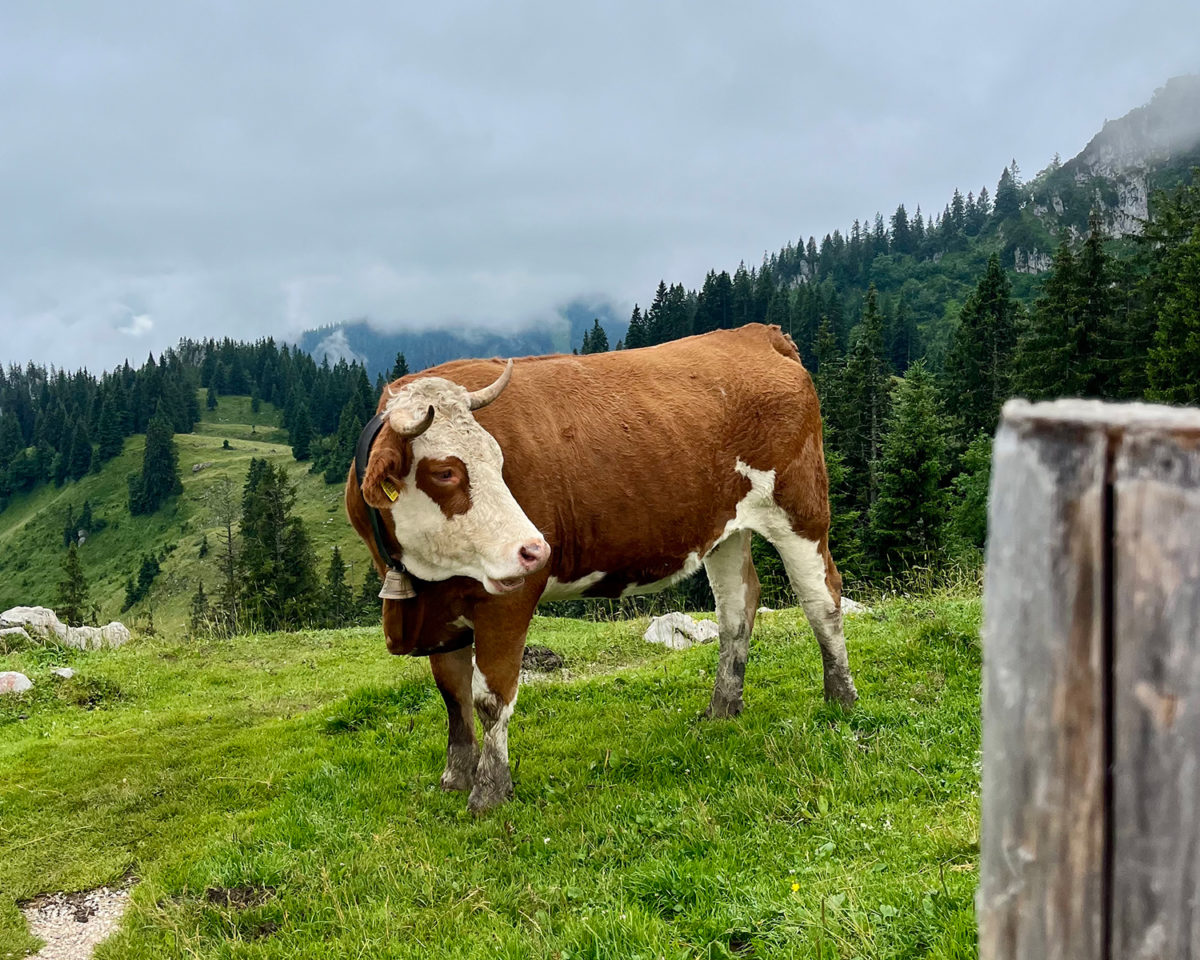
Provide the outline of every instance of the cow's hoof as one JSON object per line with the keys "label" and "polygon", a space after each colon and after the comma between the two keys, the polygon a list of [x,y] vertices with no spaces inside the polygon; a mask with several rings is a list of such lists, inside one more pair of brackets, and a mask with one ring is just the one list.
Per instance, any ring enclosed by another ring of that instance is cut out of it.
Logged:
{"label": "cow's hoof", "polygon": [[510,800],[513,796],[513,789],[510,781],[506,789],[495,787],[485,787],[478,783],[472,788],[468,801],[468,808],[473,814],[480,815]]}
{"label": "cow's hoof", "polygon": [[833,680],[826,678],[824,689],[824,696],[826,701],[838,703],[846,710],[852,710],[858,698],[857,691],[851,678],[847,678]]}
{"label": "cow's hoof", "polygon": [[744,709],[744,703],[741,697],[729,699],[723,698],[718,698],[714,696],[705,712],[705,717],[709,719],[716,719],[737,717]]}
{"label": "cow's hoof", "polygon": [[443,772],[440,781],[440,788],[445,791],[467,791],[473,789],[473,771],[453,771],[448,768]]}
{"label": "cow's hoof", "polygon": [[475,782],[468,800],[468,807],[472,813],[481,814],[513,798],[513,787],[510,770],[506,764],[488,764],[482,761],[475,772]]}
{"label": "cow's hoof", "polygon": [[448,791],[467,791],[472,789],[475,781],[475,774],[480,754],[479,749],[472,744],[462,745],[452,744],[448,750],[445,768],[440,781],[441,789]]}

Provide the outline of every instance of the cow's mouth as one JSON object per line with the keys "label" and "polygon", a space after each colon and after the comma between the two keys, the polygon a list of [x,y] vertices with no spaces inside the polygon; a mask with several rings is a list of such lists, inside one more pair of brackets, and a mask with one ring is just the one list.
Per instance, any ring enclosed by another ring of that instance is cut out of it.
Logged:
{"label": "cow's mouth", "polygon": [[525,577],[514,577],[500,580],[489,578],[486,584],[490,592],[498,594],[508,593],[517,590],[525,583]]}

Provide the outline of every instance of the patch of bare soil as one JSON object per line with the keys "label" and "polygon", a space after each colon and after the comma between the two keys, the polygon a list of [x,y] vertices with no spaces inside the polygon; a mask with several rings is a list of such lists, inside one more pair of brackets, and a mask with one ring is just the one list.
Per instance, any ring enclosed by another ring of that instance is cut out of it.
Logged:
{"label": "patch of bare soil", "polygon": [[20,906],[32,934],[46,941],[45,945],[30,960],[90,960],[96,946],[115,930],[128,904],[129,889],[103,887],[92,891],[46,894]]}

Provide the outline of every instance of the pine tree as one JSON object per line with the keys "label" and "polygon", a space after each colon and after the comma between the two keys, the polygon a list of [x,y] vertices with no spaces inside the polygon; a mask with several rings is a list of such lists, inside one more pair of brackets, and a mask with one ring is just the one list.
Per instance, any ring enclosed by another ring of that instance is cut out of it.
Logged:
{"label": "pine tree", "polygon": [[1003,171],[997,185],[993,209],[993,213],[996,220],[1002,222],[1015,217],[1020,212],[1020,194],[1016,179],[1007,165]]}
{"label": "pine tree", "polygon": [[1174,403],[1200,403],[1200,176],[1193,172],[1192,182],[1169,196],[1158,193],[1154,198],[1155,215],[1145,230],[1142,259],[1151,264],[1138,292],[1143,304],[1137,321],[1139,329],[1126,349],[1126,364],[1134,365],[1142,343],[1149,347],[1145,370],[1148,386],[1147,395],[1150,399]]}
{"label": "pine tree", "polygon": [[894,253],[901,254],[911,254],[914,248],[912,233],[908,216],[903,204],[900,204],[891,219],[891,246]]}
{"label": "pine tree", "polygon": [[983,548],[987,530],[987,502],[990,478],[991,456],[991,436],[981,433],[967,447],[960,460],[960,468],[952,483],[952,494],[951,526],[956,540],[965,548],[979,550]]}
{"label": "pine tree", "polygon": [[218,397],[216,388],[214,382],[210,382],[206,392],[206,406],[209,411],[216,410],[218,406]]}
{"label": "pine tree", "polygon": [[876,471],[881,453],[884,427],[887,414],[890,376],[883,344],[883,319],[878,307],[876,290],[872,283],[865,298],[863,316],[853,348],[847,359],[843,376],[844,423],[836,437],[839,450],[844,454],[847,467],[856,479],[864,482],[866,507],[874,502],[878,487]]}
{"label": "pine tree", "polygon": [[588,354],[608,352],[609,344],[606,333],[600,324],[599,319],[595,318],[592,328],[585,333],[583,345],[581,350],[581,354]]}
{"label": "pine tree", "polygon": [[210,550],[209,543],[206,532],[202,537],[202,539],[199,545],[197,554],[198,558],[202,559],[206,558]]}
{"label": "pine tree", "polygon": [[294,425],[289,434],[289,442],[292,448],[293,456],[297,461],[306,461],[312,456],[312,444],[314,433],[312,422],[307,405],[302,401],[298,401],[295,410]]}
{"label": "pine tree", "polygon": [[396,356],[394,364],[389,376],[390,378],[389,382],[397,380],[409,374],[409,368],[405,356],[403,352],[398,352]]}
{"label": "pine tree", "polygon": [[86,420],[81,420],[74,433],[72,446],[69,454],[67,474],[71,479],[76,480],[83,478],[91,468],[93,451]]}
{"label": "pine tree", "polygon": [[309,538],[300,519],[292,513],[296,499],[296,491],[282,466],[276,469],[266,460],[252,459],[243,496],[241,521],[242,549],[237,561],[241,610],[249,622],[268,630],[294,628],[309,624],[317,613],[317,581]]}
{"label": "pine tree", "polygon": [[353,622],[353,598],[346,580],[346,566],[342,558],[339,548],[335,545],[331,553],[329,566],[327,570],[324,594],[326,627],[333,628],[346,626]]}
{"label": "pine tree", "polygon": [[631,317],[625,341],[627,349],[641,348],[649,345],[646,323],[639,306],[635,304]]}
{"label": "pine tree", "polygon": [[137,515],[153,513],[161,507],[167,499],[182,492],[182,486],[178,472],[178,458],[174,442],[171,422],[161,413],[156,413],[147,426],[145,450],[141,475],[130,476],[129,483],[130,494],[129,505],[131,514]]}
{"label": "pine tree", "polygon": [[1010,282],[996,254],[989,258],[985,273],[974,290],[964,302],[946,361],[946,395],[954,398],[954,409],[963,443],[981,431],[991,433],[995,428],[1001,405],[1012,394],[1012,364],[1017,340],[1018,306],[1012,295]]}
{"label": "pine tree", "polygon": [[645,315],[648,345],[656,345],[670,340],[670,309],[668,303],[668,289],[664,281],[660,280],[653,302]]}
{"label": "pine tree", "polygon": [[378,595],[382,587],[382,581],[374,565],[369,563],[367,567],[357,600],[357,616],[358,622],[368,624],[378,621],[381,615],[381,603]]}
{"label": "pine tree", "polygon": [[66,514],[63,531],[63,545],[65,549],[77,541],[77,536],[78,526],[74,511],[73,505],[68,504]]}
{"label": "pine tree", "polygon": [[78,554],[77,544],[71,542],[62,567],[64,578],[58,583],[58,602],[56,612],[61,620],[71,626],[81,626],[94,619],[94,612],[89,593],[89,589]]}
{"label": "pine tree", "polygon": [[1151,399],[1172,403],[1193,404],[1200,402],[1200,223],[1196,224],[1187,240],[1177,245],[1169,254],[1169,261],[1174,270],[1173,281],[1167,290],[1158,314],[1158,324],[1147,365]]}
{"label": "pine tree", "polygon": [[327,484],[344,482],[348,466],[354,460],[357,441],[363,429],[363,421],[359,418],[358,405],[352,398],[342,410],[332,454],[324,472],[324,479]]}
{"label": "pine tree", "polygon": [[1017,362],[1019,385],[1030,399],[1043,399],[1056,396],[1104,397],[1119,392],[1120,364],[1113,354],[1119,350],[1114,329],[1114,306],[1110,260],[1103,247],[1102,229],[1098,218],[1093,217],[1091,231],[1078,259],[1073,256],[1065,242],[1056,254],[1051,275],[1046,282],[1020,346]]}
{"label": "pine tree", "polygon": [[886,323],[885,336],[887,353],[891,368],[902,375],[911,363],[920,356],[917,327],[913,313],[909,307],[905,295],[901,294],[895,312]]}
{"label": "pine tree", "polygon": [[1054,396],[1071,395],[1075,379],[1073,368],[1075,357],[1073,347],[1078,310],[1077,295],[1077,262],[1065,240],[1056,251],[1051,270],[1045,282],[1042,295],[1034,305],[1028,324],[1019,339],[1015,366],[1018,392],[1032,400],[1040,400]]}
{"label": "pine tree", "polygon": [[20,424],[16,415],[11,411],[6,411],[0,418],[0,466],[10,463],[25,446]]}
{"label": "pine tree", "polygon": [[206,504],[218,529],[217,535],[219,550],[216,561],[221,578],[218,605],[214,613],[214,621],[224,632],[234,633],[240,625],[240,604],[237,561],[239,556],[236,527],[241,514],[235,482],[227,475],[223,473],[209,489],[205,497]]}
{"label": "pine tree", "polygon": [[874,555],[886,570],[898,573],[918,564],[933,562],[942,538],[945,516],[941,486],[944,473],[944,444],[933,377],[920,361],[911,366],[906,376],[896,387],[892,412],[888,419],[879,469],[879,493],[870,510],[870,537]]}
{"label": "pine tree", "polygon": [[100,463],[106,463],[121,453],[124,445],[124,437],[121,420],[121,413],[118,407],[118,401],[111,391],[105,398],[102,408],[98,430],[99,435],[98,442],[97,456]]}
{"label": "pine tree", "polygon": [[852,477],[846,467],[844,457],[831,446],[830,437],[825,437],[825,458],[828,477],[829,499],[831,515],[829,537],[829,546],[835,557],[840,571],[845,580],[861,579],[867,574],[869,566],[862,540],[861,512],[856,506],[856,500]]}
{"label": "pine tree", "polygon": [[710,271],[706,277],[705,282],[697,300],[696,313],[693,323],[694,332],[700,334],[732,326],[732,281],[727,270],[720,273]]}

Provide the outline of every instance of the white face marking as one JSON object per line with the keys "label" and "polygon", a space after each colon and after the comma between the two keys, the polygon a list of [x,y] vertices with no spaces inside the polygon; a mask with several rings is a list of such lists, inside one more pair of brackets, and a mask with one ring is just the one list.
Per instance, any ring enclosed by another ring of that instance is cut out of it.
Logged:
{"label": "white face marking", "polygon": [[576,598],[605,577],[606,572],[598,571],[586,575],[574,581],[560,582],[555,577],[550,577],[540,599],[542,601],[551,601]]}
{"label": "white face marking", "polygon": [[451,622],[450,626],[460,628],[468,628],[473,629],[474,627],[473,621],[464,616],[460,616]]}
{"label": "white face marking", "polygon": [[[524,577],[528,572],[519,561],[520,546],[543,538],[519,506],[502,478],[503,455],[495,439],[477,423],[469,409],[468,390],[442,378],[428,377],[414,381],[390,397],[386,408],[394,425],[401,427],[419,420],[431,405],[435,410],[434,420],[426,431],[412,440],[412,464],[390,509],[406,567],[419,579],[436,581],[464,575],[481,581],[490,592],[496,592],[490,582]],[[471,504],[466,512],[447,518],[432,498],[416,487],[415,474],[420,460],[457,457],[467,466]]]}

